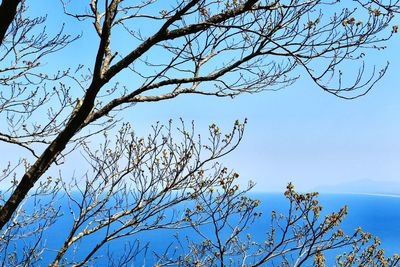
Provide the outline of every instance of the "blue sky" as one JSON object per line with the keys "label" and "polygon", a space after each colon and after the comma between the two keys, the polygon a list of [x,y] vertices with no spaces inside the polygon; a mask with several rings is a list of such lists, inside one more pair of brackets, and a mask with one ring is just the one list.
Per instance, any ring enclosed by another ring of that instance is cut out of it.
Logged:
{"label": "blue sky", "polygon": [[365,97],[349,101],[340,99],[324,92],[308,81],[301,81],[290,87],[277,92],[265,92],[255,95],[242,95],[233,100],[191,97],[183,97],[161,104],[144,104],[135,108],[132,112],[133,116],[138,115],[139,119],[136,124],[144,125],[148,122],[182,117],[188,120],[195,120],[200,128],[212,122],[216,122],[226,128],[237,118],[248,118],[248,125],[244,139],[240,147],[224,160],[226,164],[239,172],[243,179],[250,178],[257,183],[257,190],[277,191],[283,190],[288,181],[293,181],[298,189],[311,190],[322,185],[332,185],[367,179],[378,181],[399,181],[400,167],[400,132],[399,117],[400,113],[399,94],[396,85],[396,72],[399,68],[399,64],[393,60],[391,67],[385,78]]}
{"label": "blue sky", "polygon": [[[299,190],[312,190],[323,185],[332,185],[367,179],[384,182],[400,181],[400,102],[400,94],[398,82],[398,71],[400,67],[400,57],[398,52],[399,36],[395,36],[388,44],[388,49],[382,51],[370,50],[365,62],[370,66],[383,66],[388,59],[391,63],[386,75],[368,95],[355,100],[343,100],[324,92],[311,82],[305,75],[294,85],[276,92],[264,92],[254,95],[242,95],[234,99],[227,99],[193,96],[184,96],[162,103],[140,104],[129,112],[133,125],[145,135],[149,125],[157,121],[167,122],[169,118],[177,119],[181,117],[188,121],[195,120],[199,131],[206,131],[208,124],[215,123],[228,130],[235,120],[248,118],[248,124],[244,140],[238,149],[224,159],[223,163],[239,172],[244,185],[249,178],[257,183],[256,191],[283,191],[287,182],[292,181]],[[93,58],[93,51],[89,50],[93,43],[87,41],[91,36],[86,33],[84,40],[68,48],[65,54],[58,56],[48,63],[48,68],[70,61],[71,55],[84,61]],[[62,23],[59,17],[60,6],[46,6],[49,19]],[[67,19],[67,30],[80,31],[71,20]],[[349,66],[344,70],[351,73],[357,71]]]}
{"label": "blue sky", "polygon": [[397,51],[398,38],[396,35],[388,45],[389,49],[382,51],[370,50],[370,64],[377,64],[381,66],[390,59],[390,67],[385,77],[366,96],[353,100],[343,100],[324,92],[304,76],[300,81],[289,87],[276,92],[264,92],[254,95],[242,95],[234,99],[226,99],[192,96],[180,97],[169,102],[138,105],[132,112],[134,125],[144,125],[158,120],[167,121],[170,117],[175,119],[182,117],[187,121],[194,120],[200,129],[214,122],[228,129],[236,119],[248,118],[248,125],[244,139],[239,148],[222,161],[240,173],[244,184],[247,179],[253,179],[257,184],[256,191],[283,191],[288,181],[293,181],[299,190],[312,190],[324,185],[333,185],[355,181],[368,180],[383,182],[396,181],[400,182],[400,89],[397,82],[400,66]]}

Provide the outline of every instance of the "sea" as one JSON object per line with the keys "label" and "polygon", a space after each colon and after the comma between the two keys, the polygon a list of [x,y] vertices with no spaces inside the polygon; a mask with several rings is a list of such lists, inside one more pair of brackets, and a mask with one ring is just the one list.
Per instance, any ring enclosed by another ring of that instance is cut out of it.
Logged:
{"label": "sea", "polygon": [[[343,206],[347,204],[349,213],[345,218],[341,226],[345,233],[351,234],[359,227],[377,237],[381,240],[381,246],[385,251],[386,255],[400,254],[400,196],[363,194],[335,194],[321,193],[318,198],[320,203],[323,207],[322,215],[337,211]],[[165,252],[167,247],[173,252],[173,246],[184,250],[188,239],[201,240],[188,230],[159,230],[142,233],[135,236],[114,241],[107,246],[97,254],[97,259],[89,264],[89,266],[156,266],[157,258]],[[261,203],[258,210],[263,215],[246,230],[242,237],[250,234],[258,241],[262,241],[270,229],[270,215],[273,210],[279,213],[286,214],[289,202],[282,194],[274,193],[253,193],[250,197],[259,199]],[[44,251],[42,266],[46,266],[52,258],[55,249],[62,241],[61,237],[67,232],[69,224],[65,221],[56,224],[53,228],[45,237],[49,251]],[[127,248],[128,241],[133,242],[137,239],[145,248],[135,258],[126,263],[117,260],[117,255]],[[77,259],[91,248],[101,236],[94,236],[74,248],[75,256],[69,255]],[[343,252],[339,249],[327,254],[327,266],[334,266],[335,256]],[[274,264],[264,264],[264,266],[279,266],[279,262],[275,260]],[[213,235],[205,230],[204,235]],[[180,236],[180,242],[176,241],[176,236]],[[101,256],[107,252],[109,257]],[[115,255],[115,260],[111,259]]]}

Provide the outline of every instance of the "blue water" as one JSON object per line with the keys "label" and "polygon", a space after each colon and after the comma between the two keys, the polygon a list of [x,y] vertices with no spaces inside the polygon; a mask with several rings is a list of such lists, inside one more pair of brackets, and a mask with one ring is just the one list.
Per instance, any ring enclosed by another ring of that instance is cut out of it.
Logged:
{"label": "blue water", "polygon": [[[322,214],[326,214],[339,210],[340,207],[346,205],[349,207],[349,213],[345,219],[341,226],[346,234],[351,234],[359,225],[365,231],[369,232],[381,239],[382,245],[387,255],[389,255],[400,252],[400,197],[360,195],[321,194],[319,197],[320,204],[324,207]],[[132,241],[139,240],[141,245],[149,243],[149,248],[144,259],[144,253],[139,254],[133,264],[127,266],[153,266],[155,257],[153,252],[162,253],[168,245],[177,246],[174,236],[177,232],[176,230],[160,230],[143,233],[126,239],[121,239],[111,243],[108,247],[113,255],[117,255],[122,252],[128,241]],[[258,193],[251,196],[262,201],[258,212],[262,212],[263,216],[257,220],[247,232],[251,233],[258,241],[262,241],[268,230],[271,211],[274,210],[278,213],[286,214],[288,202],[281,194],[276,194],[268,193],[262,194]],[[46,236],[48,248],[56,250],[63,238],[67,233],[69,219],[65,219],[55,225],[55,227]],[[92,236],[79,244],[76,257],[79,258],[80,254],[84,255],[87,250],[94,245],[99,236]],[[106,266],[110,264],[109,260],[103,257],[91,264],[98,266]],[[53,258],[54,251],[48,250],[43,254],[45,263]],[[183,230],[179,235],[184,238],[187,234],[192,238],[199,239],[188,230]],[[113,266],[120,266],[117,262]],[[338,250],[335,254],[340,254]],[[328,263],[333,261],[328,259]]]}
{"label": "blue water", "polygon": [[379,237],[382,242],[382,246],[388,255],[400,252],[400,197],[384,196],[358,195],[321,195],[320,199],[327,209],[337,209],[343,205],[348,205],[349,209],[349,213],[342,225],[343,229],[349,232],[359,226],[365,231]]}
{"label": "blue water", "polygon": [[[318,198],[320,203],[323,207],[323,213],[330,213],[333,211],[338,211],[342,206],[347,205],[349,212],[341,226],[345,233],[349,234],[360,226],[364,232],[369,232],[374,236],[378,236],[382,242],[382,246],[388,254],[400,253],[400,197],[375,195],[345,194],[321,194]],[[263,209],[265,213],[269,213],[273,209],[283,212],[287,209],[287,201],[279,194],[260,194],[255,196],[262,199]]]}

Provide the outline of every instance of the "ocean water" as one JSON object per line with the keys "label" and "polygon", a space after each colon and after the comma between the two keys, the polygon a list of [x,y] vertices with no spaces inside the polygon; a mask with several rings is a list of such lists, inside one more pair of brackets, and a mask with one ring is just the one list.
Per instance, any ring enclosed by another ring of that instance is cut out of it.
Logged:
{"label": "ocean water", "polygon": [[[381,239],[382,245],[387,255],[398,253],[400,254],[400,197],[388,196],[364,195],[338,194],[321,194],[318,199],[324,208],[321,214],[325,214],[339,210],[342,206],[347,205],[349,209],[349,213],[345,219],[341,226],[345,233],[350,234],[359,226],[364,230]],[[135,236],[113,242],[107,247],[112,255],[118,255],[125,249],[128,240],[131,242],[139,239],[141,245],[148,244],[148,248],[146,252],[142,251],[128,266],[154,266],[157,256],[163,253],[168,246],[175,246],[179,245],[175,240],[174,236],[178,233],[176,230],[160,230],[142,233]],[[263,216],[256,221],[247,231],[258,241],[262,241],[268,232],[271,211],[274,210],[278,213],[286,214],[288,206],[288,202],[282,194],[268,193],[257,193],[250,196],[261,201],[258,212],[262,212]],[[63,242],[62,237],[66,235],[68,229],[69,221],[64,219],[58,223],[45,236],[47,245],[50,249],[44,252],[44,266],[53,259],[54,251]],[[75,257],[79,260],[80,255],[84,255],[101,237],[103,233],[99,232],[97,236],[92,236],[81,243],[76,248],[76,255],[71,257]],[[91,265],[98,266],[120,266],[118,262],[112,262],[105,257],[100,257]],[[183,240],[185,236],[200,240],[191,232],[187,230],[180,230],[179,235]],[[338,250],[328,256],[328,266],[331,266],[335,255],[339,254],[342,251]],[[181,243],[182,249],[185,249],[185,241]],[[99,252],[98,256],[105,253],[105,250]]]}
{"label": "ocean water", "polygon": [[[323,207],[323,213],[329,213],[333,211],[338,211],[342,206],[347,205],[349,214],[345,218],[341,226],[346,233],[350,233],[360,226],[364,232],[369,232],[374,236],[378,236],[382,242],[382,246],[388,254],[400,253],[400,196],[360,194],[327,194],[321,193],[318,198],[320,203]],[[281,211],[283,214],[287,208],[287,200],[280,194],[258,194],[254,196],[262,200],[262,208],[267,215],[273,209]]]}
{"label": "ocean water", "polygon": [[343,229],[349,232],[360,226],[364,231],[369,232],[374,236],[379,237],[382,242],[382,246],[388,255],[396,253],[400,255],[400,196],[365,195],[350,195],[322,194],[320,200],[326,209],[337,210],[340,206],[347,205],[349,208],[349,212],[342,225]]}
{"label": "ocean water", "polygon": [[[347,194],[321,194],[318,198],[323,208],[322,214],[326,214],[339,210],[342,206],[347,205],[349,213],[345,218],[341,226],[346,234],[351,234],[359,227],[375,236],[379,237],[381,241],[381,246],[385,251],[386,255],[400,254],[400,197],[391,196],[373,195]],[[247,232],[251,234],[257,241],[262,241],[268,230],[271,211],[274,210],[278,213],[286,214],[288,207],[288,201],[282,194],[270,193],[266,193],[262,194],[258,193],[251,196],[261,200],[260,211],[264,214],[261,218],[255,222]],[[160,250],[168,244],[171,239],[171,235],[161,235],[157,232],[150,235],[144,235],[141,241],[147,241],[153,244],[153,248]],[[339,249],[331,253],[326,254],[328,266],[333,266],[335,256],[344,251]],[[151,256],[146,259],[146,266],[152,266]],[[140,258],[135,265],[138,266],[144,265]],[[267,264],[264,266],[273,266]]]}

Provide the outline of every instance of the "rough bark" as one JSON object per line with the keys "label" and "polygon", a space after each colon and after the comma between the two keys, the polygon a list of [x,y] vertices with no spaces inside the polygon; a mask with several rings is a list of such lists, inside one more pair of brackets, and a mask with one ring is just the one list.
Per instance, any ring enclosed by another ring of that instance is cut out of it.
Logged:
{"label": "rough bark", "polygon": [[5,35],[17,12],[18,5],[21,3],[21,0],[3,0],[0,6],[0,44],[3,40]]}

